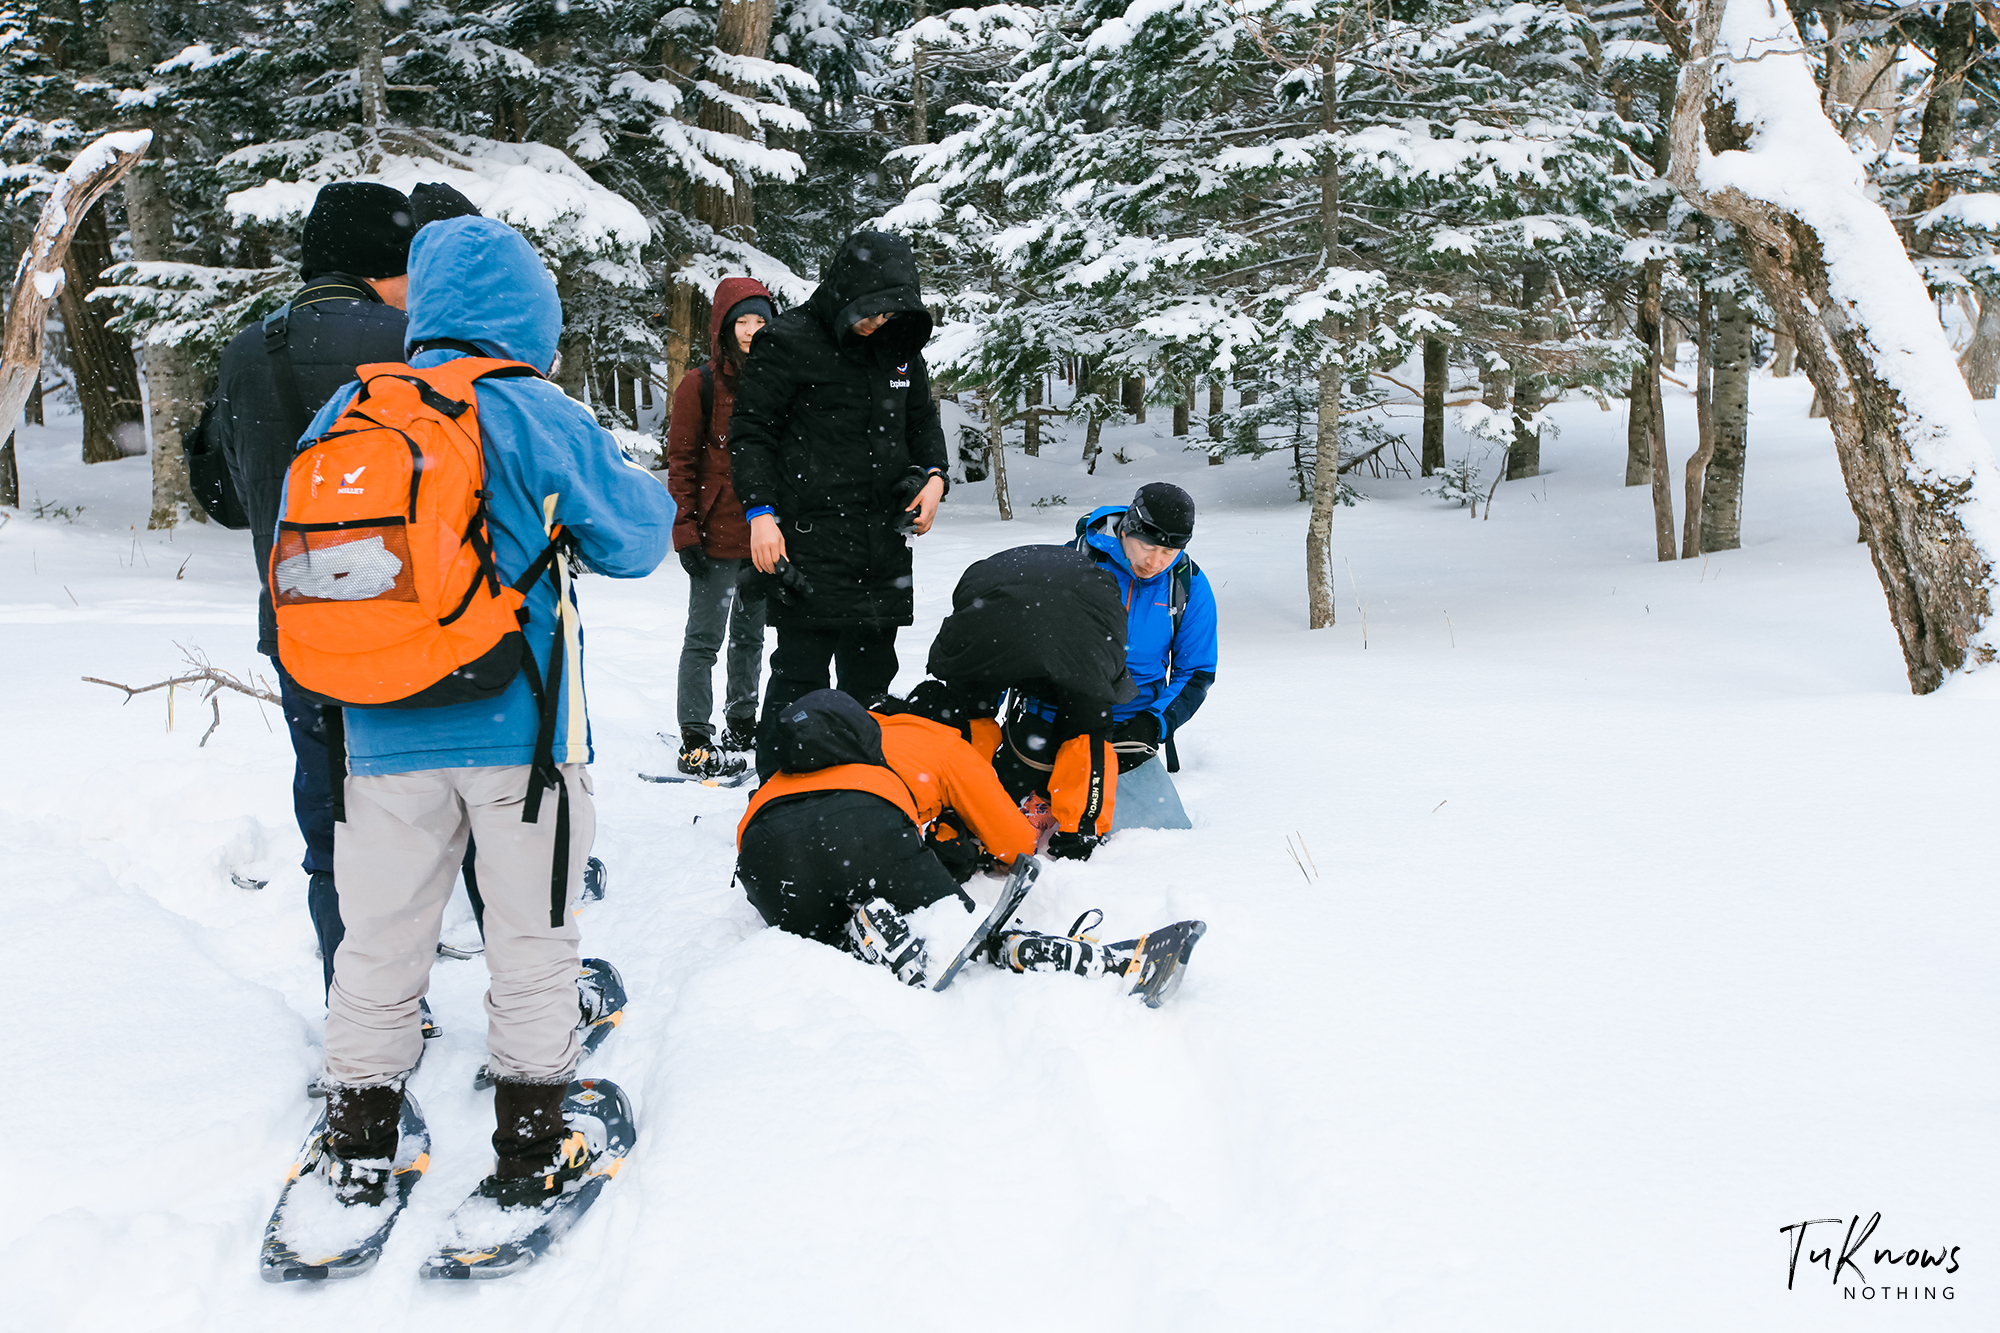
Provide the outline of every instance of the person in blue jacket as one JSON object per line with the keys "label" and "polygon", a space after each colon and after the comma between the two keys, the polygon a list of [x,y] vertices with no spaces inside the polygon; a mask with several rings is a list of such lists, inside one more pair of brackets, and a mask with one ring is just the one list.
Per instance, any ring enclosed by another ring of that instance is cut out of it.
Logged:
{"label": "person in blue jacket", "polygon": [[[496,1168],[480,1191],[504,1207],[530,1205],[577,1174],[576,1162],[558,1153],[566,1130],[560,1107],[579,1055],[579,933],[571,912],[551,927],[551,865],[566,831],[569,894],[577,893],[594,831],[581,627],[575,594],[564,576],[560,598],[546,578],[527,593],[526,639],[536,663],[548,664],[559,625],[565,642],[553,750],[568,800],[542,800],[537,822],[522,820],[541,716],[525,673],[498,699],[432,708],[343,710],[348,771],[334,853],[346,934],[335,956],[325,1043],[330,1184],[343,1203],[373,1203],[388,1187],[406,1078],[421,1050],[419,1010],[446,905],[469,838],[475,838],[487,966],[490,1065],[496,1076]],[[627,458],[590,412],[542,377],[484,379],[475,387],[494,550],[502,581],[518,579],[544,549],[556,524],[575,536],[577,557],[596,574],[633,579],[651,573],[669,552],[674,506],[664,486]],[[554,360],[563,316],[554,280],[526,239],[498,220],[464,215],[424,226],[411,244],[407,356],[419,370],[469,355],[519,360],[546,374]],[[325,432],[356,396],[358,383],[336,393],[308,426],[307,440]]]}
{"label": "person in blue jacket", "polygon": [[1150,759],[1201,706],[1217,672],[1217,605],[1208,579],[1184,550],[1194,535],[1195,505],[1189,493],[1168,482],[1151,482],[1140,487],[1129,506],[1103,506],[1092,511],[1080,524],[1076,547],[1114,575],[1127,607],[1127,667],[1139,694],[1112,709],[1112,741],[1122,771],[1130,771]]}

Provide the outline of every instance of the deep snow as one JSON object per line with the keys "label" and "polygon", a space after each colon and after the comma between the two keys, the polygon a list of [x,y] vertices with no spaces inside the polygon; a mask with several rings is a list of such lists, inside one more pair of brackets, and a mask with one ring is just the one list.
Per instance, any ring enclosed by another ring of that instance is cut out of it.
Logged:
{"label": "deep snow", "polygon": [[[1562,404],[1544,478],[1501,485],[1490,520],[1422,496],[1420,480],[1361,480],[1371,500],[1336,516],[1341,624],[1304,630],[1303,523],[1281,455],[1209,468],[1152,424],[1109,434],[1157,453],[1085,478],[1072,440],[1009,461],[1018,520],[1002,526],[985,485],[958,488],[917,555],[919,624],[902,638],[908,685],[963,566],[1002,545],[1064,538],[1077,515],[1158,475],[1186,483],[1204,504],[1195,551],[1221,596],[1220,680],[1181,742],[1191,831],[1124,834],[1086,865],[1052,865],[1028,905],[1045,929],[1098,905],[1118,933],[1197,915],[1212,925],[1173,1004],[1150,1012],[1100,982],[973,971],[945,995],[914,992],[834,951],[765,929],[728,881],[742,792],[640,784],[667,752],[686,583],[673,562],[644,582],[583,581],[606,901],[584,911],[585,949],[621,966],[634,999],[593,1069],[633,1094],[641,1140],[629,1167],[555,1258],[509,1282],[437,1291],[414,1277],[449,1212],[487,1166],[490,1099],[469,1087],[483,1053],[482,964],[440,960],[430,998],[445,1031],[413,1082],[433,1129],[433,1165],[373,1274],[325,1289],[267,1288],[255,1274],[260,1230],[306,1124],[323,1008],[287,791],[291,758],[278,712],[232,696],[206,749],[207,707],[120,695],[78,679],[159,680],[190,643],[233,670],[254,669],[255,583],[244,535],[195,527],[146,533],[146,460],[78,466],[74,420],[24,432],[23,492],[84,513],[0,525],[0,616],[8,648],[0,806],[9,961],[0,969],[1,1329],[554,1329],[888,1329],[1823,1330],[1993,1327],[1996,1101],[1992,849],[2000,672],[1914,699],[1804,379],[1757,382],[1742,551],[1656,565],[1646,489],[1622,487],[1623,411]],[[1874,1247],[1961,1247],[1952,1276],[1867,1263],[1870,1285],[1952,1287],[1941,1299],[1849,1299],[1805,1259],[1787,1291],[1785,1224],[1881,1210]],[[1685,398],[1672,403],[1677,455],[1692,436]],[[1317,879],[1293,864],[1286,835],[1305,841]]]}

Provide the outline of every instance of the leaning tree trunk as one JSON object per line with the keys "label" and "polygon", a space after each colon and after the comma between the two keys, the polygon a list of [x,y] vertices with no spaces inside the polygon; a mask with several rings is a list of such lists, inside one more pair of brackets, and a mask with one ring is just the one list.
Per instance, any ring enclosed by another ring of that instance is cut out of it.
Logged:
{"label": "leaning tree trunk", "polygon": [[1990,632],[1995,551],[2000,548],[2000,478],[1927,291],[1884,210],[1868,196],[1858,162],[1817,106],[1818,92],[1790,11],[1759,0],[1708,0],[1697,18],[1692,62],[1683,67],[1673,121],[1672,182],[1697,208],[1738,228],[1753,277],[1796,340],[1798,353],[1827,411],[1846,485],[1885,592],[1914,692],[1930,692],[1954,671],[1991,663],[1995,654]]}
{"label": "leaning tree trunk", "polygon": [[[1316,452],[1306,543],[1309,629],[1329,627],[1337,622],[1331,553],[1331,528],[1339,485],[1339,425],[1341,406],[1340,330],[1337,318],[1331,312],[1321,318],[1320,331],[1325,344],[1318,373],[1319,397],[1316,426]],[[1339,158],[1331,146],[1324,153],[1320,175],[1321,269],[1328,272],[1336,266],[1338,252]],[[1336,52],[1330,43],[1321,63],[1321,136],[1330,143],[1337,129]]]}
{"label": "leaning tree trunk", "polygon": [[99,283],[99,276],[114,263],[104,204],[85,216],[64,259],[65,280],[58,301],[76,374],[76,386],[83,417],[82,460],[88,464],[115,460],[145,452],[144,402],[136,364],[128,336],[107,324],[108,303],[85,299]]}
{"label": "leaning tree trunk", "polygon": [[65,280],[63,259],[81,221],[98,199],[143,158],[153,139],[149,131],[107,133],[77,154],[49,194],[27,249],[17,266],[4,333],[0,335],[0,426],[9,433],[0,450],[0,505],[19,507],[19,477],[12,431],[40,376],[47,310]]}
{"label": "leaning tree trunk", "polygon": [[1702,554],[1739,548],[1743,482],[1747,443],[1748,399],[1752,352],[1752,316],[1740,293],[1733,288],[1724,290],[1717,303],[1714,321],[1714,360],[1711,396],[1711,452],[1701,487],[1698,549]]}

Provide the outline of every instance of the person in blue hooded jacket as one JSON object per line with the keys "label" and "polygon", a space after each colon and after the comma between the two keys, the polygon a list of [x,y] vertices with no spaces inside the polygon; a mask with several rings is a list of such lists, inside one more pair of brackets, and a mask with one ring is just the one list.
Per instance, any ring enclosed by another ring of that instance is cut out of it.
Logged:
{"label": "person in blue hooded jacket", "polygon": [[[541,715],[525,673],[495,700],[429,708],[343,710],[348,771],[334,851],[346,933],[335,959],[324,1048],[330,1182],[343,1203],[370,1203],[384,1194],[395,1153],[403,1083],[421,1048],[419,1012],[444,910],[469,838],[475,838],[489,988],[489,1064],[496,1076],[496,1167],[480,1191],[503,1206],[530,1205],[580,1170],[557,1154],[565,1129],[560,1107],[579,1054],[579,932],[569,911],[551,927],[551,876],[562,801],[544,800],[536,823],[522,820]],[[674,505],[662,484],[628,460],[586,409],[540,375],[480,380],[475,389],[494,552],[502,580],[518,579],[543,551],[556,524],[574,536],[577,556],[596,574],[631,578],[651,573],[670,550]],[[462,215],[422,227],[411,244],[407,355],[418,370],[467,355],[519,360],[545,375],[554,363],[563,317],[554,281],[526,239],[498,220]],[[594,830],[581,626],[575,597],[565,577],[560,597],[546,578],[530,586],[525,636],[536,663],[549,663],[559,623],[565,641],[552,751],[568,798],[568,892],[578,891]],[[306,440],[323,434],[359,392],[355,383],[335,394],[307,428]]]}
{"label": "person in blue hooded jacket", "polygon": [[1215,679],[1218,658],[1216,602],[1209,581],[1186,553],[1194,528],[1195,504],[1186,491],[1168,482],[1154,482],[1141,486],[1129,506],[1103,506],[1092,511],[1081,523],[1076,547],[1114,575],[1127,608],[1126,663],[1139,693],[1112,709],[1112,741],[1122,771],[1129,771],[1150,759],[1200,707]]}

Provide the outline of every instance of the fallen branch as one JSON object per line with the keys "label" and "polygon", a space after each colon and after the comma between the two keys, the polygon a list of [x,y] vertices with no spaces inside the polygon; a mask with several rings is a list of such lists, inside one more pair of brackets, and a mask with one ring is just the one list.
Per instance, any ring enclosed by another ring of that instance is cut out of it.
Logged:
{"label": "fallen branch", "polygon": [[[219,692],[227,689],[282,707],[282,698],[269,689],[250,683],[225,670],[213,666],[199,650],[181,647],[183,657],[196,670],[164,680],[136,687],[100,678],[85,676],[81,680],[123,690],[128,704],[133,697],[156,690],[195,685],[207,685],[200,698],[211,704],[213,720],[197,746],[202,748],[220,725]],[[171,719],[171,693],[169,693],[169,711]]]}

